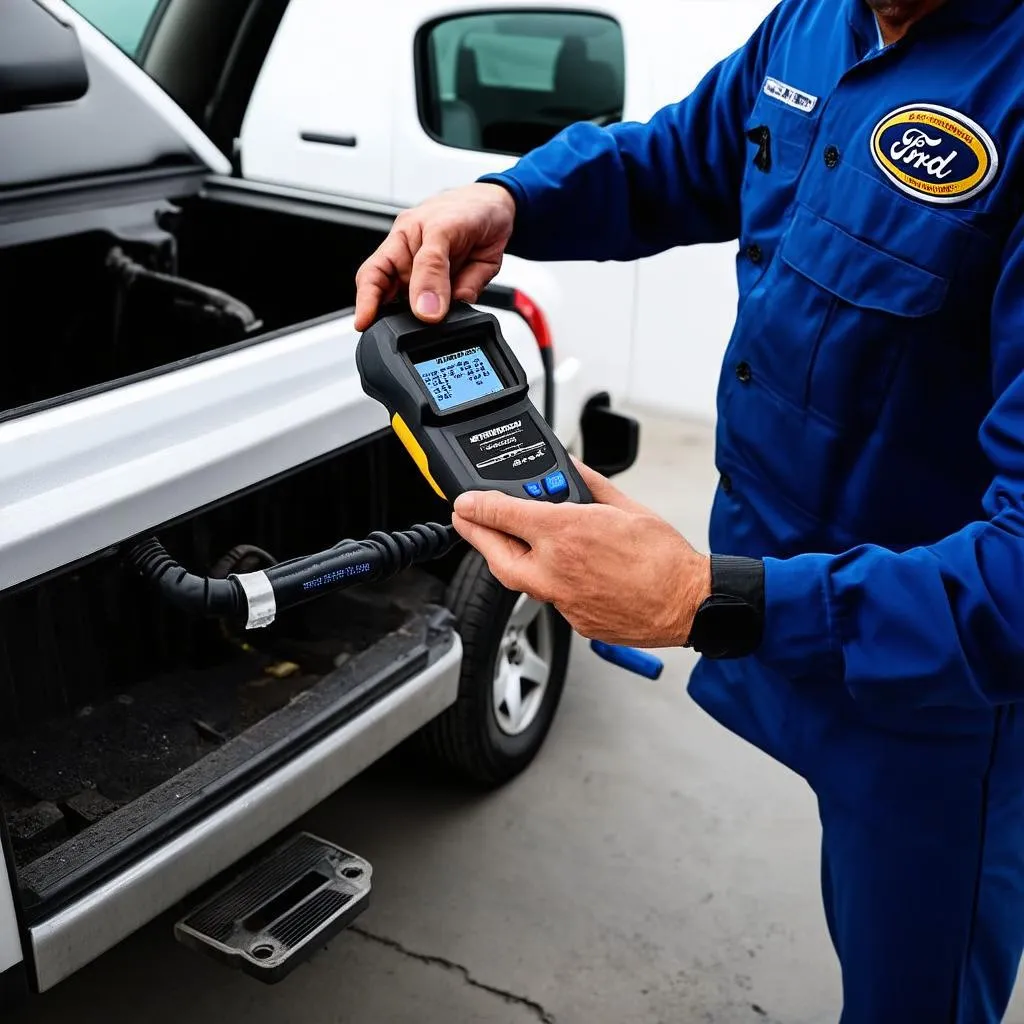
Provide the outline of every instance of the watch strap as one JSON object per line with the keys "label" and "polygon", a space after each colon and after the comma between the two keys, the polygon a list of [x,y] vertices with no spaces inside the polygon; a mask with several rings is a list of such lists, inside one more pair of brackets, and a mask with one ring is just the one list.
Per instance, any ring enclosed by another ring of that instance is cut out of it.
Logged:
{"label": "watch strap", "polygon": [[696,614],[686,646],[709,658],[737,658],[751,654],[760,645],[764,622],[764,563],[759,559],[737,556],[711,555],[711,594],[701,605]]}
{"label": "watch strap", "polygon": [[762,560],[748,557],[711,554],[710,558],[711,582],[711,594],[738,598],[755,608],[760,616],[764,616],[764,564]]}

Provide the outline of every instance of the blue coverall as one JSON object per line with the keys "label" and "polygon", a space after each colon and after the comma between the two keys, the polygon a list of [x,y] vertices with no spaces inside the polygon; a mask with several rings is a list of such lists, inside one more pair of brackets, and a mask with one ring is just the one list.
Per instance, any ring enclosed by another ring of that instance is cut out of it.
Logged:
{"label": "blue coverall", "polygon": [[[803,776],[817,794],[823,828],[822,883],[826,918],[842,965],[845,1024],[988,1024],[1004,1015],[1024,943],[1024,285],[1024,9],[1019,0],[952,0],[883,49],[874,15],[862,0],[783,0],[742,48],[712,69],[691,95],[642,124],[574,125],[500,175],[486,176],[510,189],[519,207],[510,252],[532,259],[633,260],[680,245],[736,240],[740,302],[720,381],[716,457],[721,477],[710,520],[712,552],[765,558],[765,639],[755,656],[731,661],[701,661],[691,678],[690,694],[716,719]],[[675,312],[679,344],[694,344],[682,304]]]}

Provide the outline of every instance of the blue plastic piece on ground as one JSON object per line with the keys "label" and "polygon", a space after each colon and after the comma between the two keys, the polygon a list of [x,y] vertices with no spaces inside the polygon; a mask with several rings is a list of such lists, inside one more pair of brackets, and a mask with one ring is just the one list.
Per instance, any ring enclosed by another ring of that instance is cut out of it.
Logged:
{"label": "blue plastic piece on ground", "polygon": [[637,649],[608,644],[600,641],[592,640],[590,644],[592,651],[605,660],[626,670],[652,680],[658,680],[664,667],[663,661],[655,656]]}

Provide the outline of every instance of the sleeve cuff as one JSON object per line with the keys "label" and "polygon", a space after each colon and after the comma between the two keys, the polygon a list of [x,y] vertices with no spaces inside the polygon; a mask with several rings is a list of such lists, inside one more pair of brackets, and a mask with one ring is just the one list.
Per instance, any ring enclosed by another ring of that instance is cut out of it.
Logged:
{"label": "sleeve cuff", "polygon": [[484,175],[477,179],[477,183],[498,185],[505,188],[512,196],[516,207],[516,213],[512,235],[505,250],[512,255],[519,255],[519,248],[523,241],[529,235],[528,202],[528,196],[527,191],[511,171],[496,173],[491,173]]}
{"label": "sleeve cuff", "polygon": [[512,175],[510,171],[485,174],[477,179],[477,183],[500,185],[507,189],[513,196],[518,207],[524,204],[526,199],[525,191],[520,183]]}
{"label": "sleeve cuff", "polygon": [[755,657],[767,666],[792,679],[811,677],[817,678],[842,676],[842,646],[833,624],[828,581],[832,557],[827,555],[809,554],[786,559],[765,558],[765,615],[763,639]]}

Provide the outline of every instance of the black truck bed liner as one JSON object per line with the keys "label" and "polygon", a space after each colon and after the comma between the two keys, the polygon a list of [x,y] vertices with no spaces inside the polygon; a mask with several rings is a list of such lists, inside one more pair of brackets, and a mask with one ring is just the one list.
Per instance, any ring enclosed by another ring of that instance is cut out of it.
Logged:
{"label": "black truck bed liner", "polygon": [[[73,717],[48,722],[26,735],[0,742],[0,780],[19,868],[19,885],[27,914],[35,916],[63,902],[187,824],[360,713],[416,673],[452,642],[451,616],[438,605],[444,586],[435,578],[410,572],[387,586],[356,591],[309,606],[308,613],[322,620],[333,615],[346,626],[331,634],[322,621],[316,624],[317,643],[292,646],[296,661],[264,653],[242,651],[228,663],[208,670],[162,676]],[[18,843],[18,822],[35,817],[54,823],[48,837]],[[321,673],[304,670],[297,662],[323,666],[325,658],[338,666]]]}

